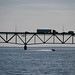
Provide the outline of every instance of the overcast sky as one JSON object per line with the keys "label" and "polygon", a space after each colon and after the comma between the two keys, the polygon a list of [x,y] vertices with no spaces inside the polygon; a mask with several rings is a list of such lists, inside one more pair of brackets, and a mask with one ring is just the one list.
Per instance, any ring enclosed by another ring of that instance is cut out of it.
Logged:
{"label": "overcast sky", "polygon": [[15,26],[17,29],[17,31],[33,31],[31,32],[37,31],[35,30],[39,28],[43,28],[50,29],[48,28],[53,29],[54,29],[58,31],[63,31],[63,24],[64,26],[64,30],[67,31],[71,30],[75,31],[75,0],[0,0],[0,32],[3,31],[15,31]]}

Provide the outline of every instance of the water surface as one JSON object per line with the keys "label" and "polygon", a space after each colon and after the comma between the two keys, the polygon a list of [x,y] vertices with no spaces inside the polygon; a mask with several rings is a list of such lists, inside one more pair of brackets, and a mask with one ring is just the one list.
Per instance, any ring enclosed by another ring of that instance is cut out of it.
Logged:
{"label": "water surface", "polygon": [[59,48],[57,47],[54,48],[56,51],[52,52],[54,51],[51,51],[52,48],[46,47],[47,48],[43,47],[45,48],[39,47],[41,48],[37,47],[35,48],[29,47],[28,50],[24,51],[26,50],[22,50],[24,49],[20,47],[19,48],[15,48],[11,47],[10,48],[6,47],[2,48],[4,47],[0,47],[0,75],[75,75],[75,48],[73,47],[66,48],[60,47]]}

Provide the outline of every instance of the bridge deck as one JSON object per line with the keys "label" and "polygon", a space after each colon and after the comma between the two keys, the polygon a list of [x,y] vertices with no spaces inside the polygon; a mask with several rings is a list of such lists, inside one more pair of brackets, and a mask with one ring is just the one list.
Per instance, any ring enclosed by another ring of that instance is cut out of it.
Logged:
{"label": "bridge deck", "polygon": [[[42,33],[32,32],[0,32],[0,34],[58,34],[58,35],[62,34],[60,35],[64,34],[69,35],[73,33]],[[74,34],[75,36],[75,33],[72,34]]]}

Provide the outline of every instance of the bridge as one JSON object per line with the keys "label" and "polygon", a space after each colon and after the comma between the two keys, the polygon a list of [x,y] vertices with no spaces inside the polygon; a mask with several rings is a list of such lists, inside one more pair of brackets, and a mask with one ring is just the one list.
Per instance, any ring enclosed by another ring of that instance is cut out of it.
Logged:
{"label": "bridge", "polygon": [[75,33],[63,33],[65,32],[61,33],[44,33],[30,32],[0,32],[0,43],[6,43],[15,44],[24,45],[24,49],[27,50],[27,45],[31,45],[42,44],[75,44]]}

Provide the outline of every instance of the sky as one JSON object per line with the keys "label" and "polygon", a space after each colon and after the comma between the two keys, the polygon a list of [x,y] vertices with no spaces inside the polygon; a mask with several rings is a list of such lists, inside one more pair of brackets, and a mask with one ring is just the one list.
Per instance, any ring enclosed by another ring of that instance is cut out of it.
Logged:
{"label": "sky", "polygon": [[41,28],[46,29],[54,29],[59,32],[62,32],[63,31],[63,27],[64,27],[64,31],[75,31],[75,0],[0,0],[0,32],[11,32],[13,31],[14,33],[16,27],[16,31],[19,32],[23,32],[27,31],[34,32],[38,29],[40,28],[43,29]]}

